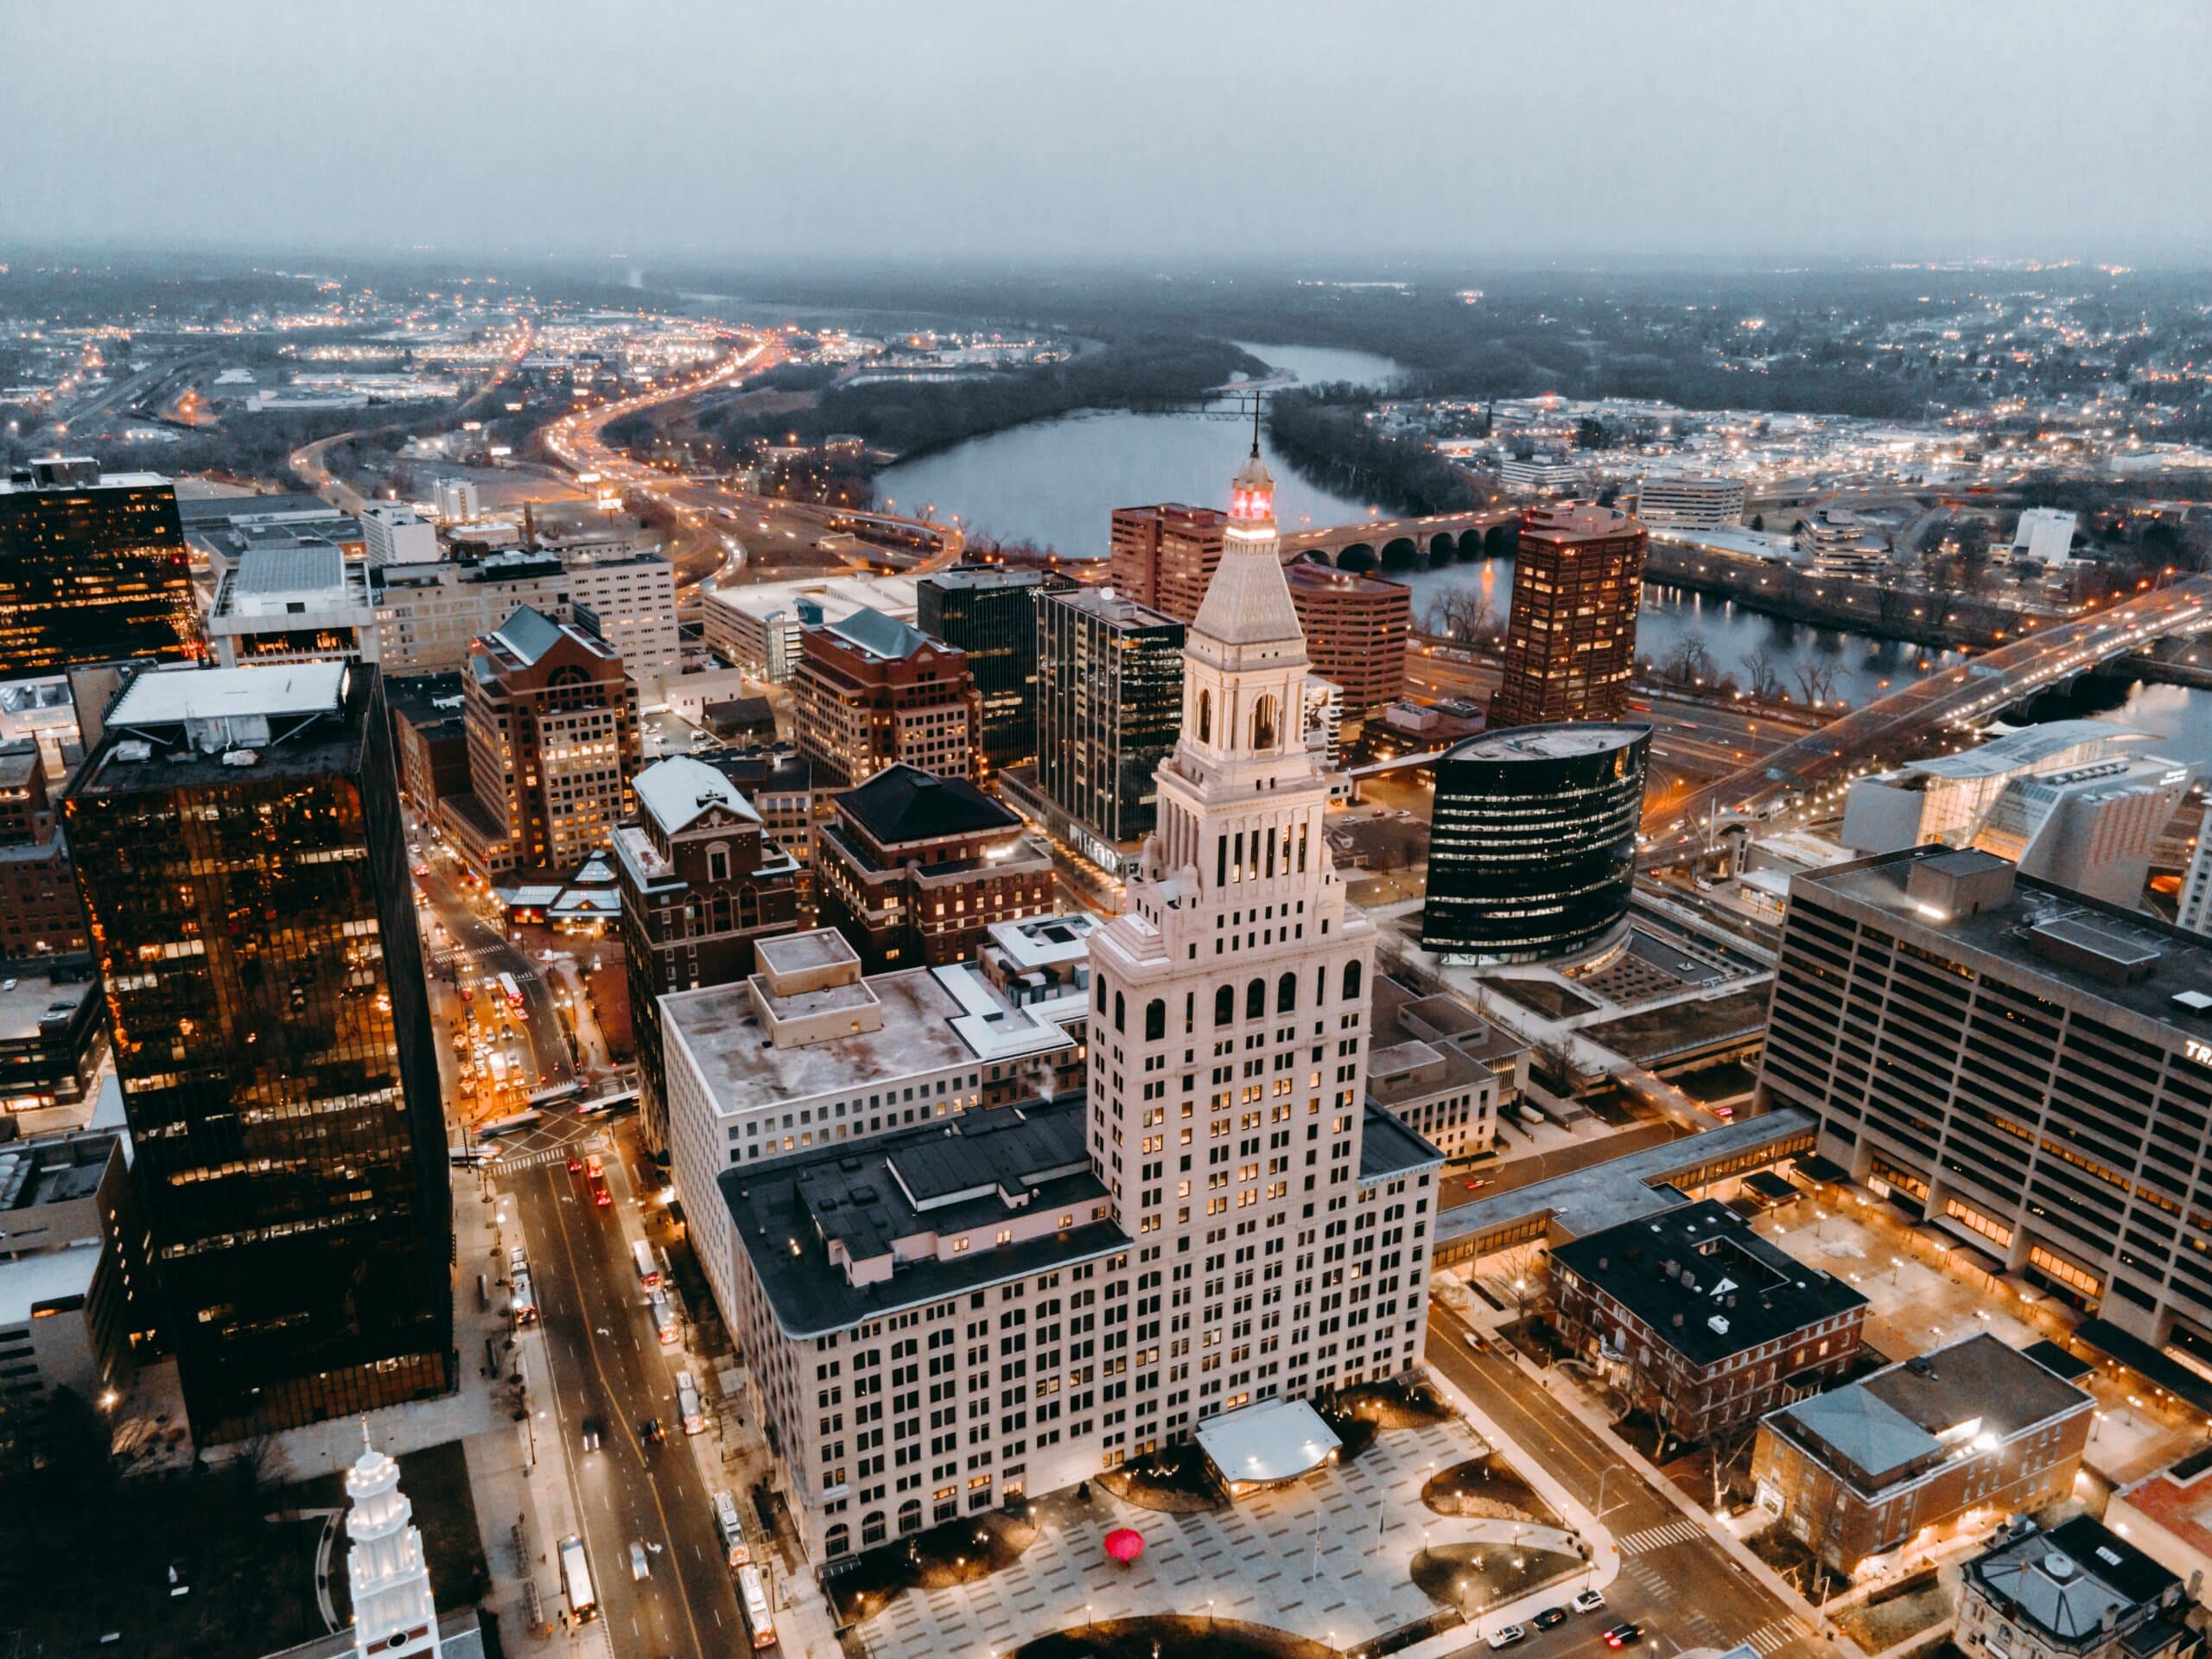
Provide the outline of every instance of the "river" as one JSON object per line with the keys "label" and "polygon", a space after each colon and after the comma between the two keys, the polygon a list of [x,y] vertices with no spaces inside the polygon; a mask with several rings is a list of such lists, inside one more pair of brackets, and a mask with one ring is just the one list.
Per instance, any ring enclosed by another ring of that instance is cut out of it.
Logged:
{"label": "river", "polygon": [[[877,477],[879,494],[906,511],[926,508],[985,535],[1034,540],[1069,554],[1103,557],[1112,507],[1173,499],[1198,504],[1225,502],[1228,480],[1250,443],[1228,399],[1206,410],[1169,414],[1092,410],[994,433],[886,470]],[[1701,634],[1721,671],[1738,674],[1749,653],[1763,647],[1795,696],[1801,670],[1825,666],[1834,694],[1855,707],[1957,659],[1955,653],[1789,623],[1702,594],[1647,586],[1639,618],[1638,653],[1662,661],[1687,635]],[[2115,706],[2116,686],[2093,686],[2073,699],[2039,698],[2028,718],[2095,713],[2162,737],[2161,752],[2212,768],[2212,695],[2164,686],[2130,686]],[[1255,357],[1309,385],[1340,380],[1381,386],[1395,378],[1402,366],[1381,356],[1336,348],[1236,342]],[[1310,484],[1263,437],[1262,452],[1278,480],[1278,519],[1287,530],[1345,523],[1371,516],[1376,506]],[[1416,623],[1440,593],[1470,588],[1483,592],[1501,624],[1509,611],[1513,562],[1486,560],[1399,575],[1412,590]]]}

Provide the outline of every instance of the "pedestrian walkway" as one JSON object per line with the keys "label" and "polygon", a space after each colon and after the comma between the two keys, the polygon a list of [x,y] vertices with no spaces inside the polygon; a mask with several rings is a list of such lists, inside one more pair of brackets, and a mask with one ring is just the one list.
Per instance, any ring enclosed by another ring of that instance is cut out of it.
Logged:
{"label": "pedestrian walkway", "polygon": [[1691,1541],[1707,1535],[1710,1529],[1689,1521],[1684,1520],[1643,1529],[1623,1536],[1618,1541],[1618,1547],[1623,1555],[1631,1555]]}

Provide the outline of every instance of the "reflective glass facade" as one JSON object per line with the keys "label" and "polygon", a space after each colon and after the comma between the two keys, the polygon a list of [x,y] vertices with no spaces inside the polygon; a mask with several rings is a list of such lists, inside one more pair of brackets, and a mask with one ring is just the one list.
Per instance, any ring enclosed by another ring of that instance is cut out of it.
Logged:
{"label": "reflective glass facade", "polygon": [[87,465],[45,463],[54,483],[34,482],[29,473],[0,480],[0,679],[58,673],[71,666],[118,658],[181,658],[197,652],[198,622],[184,540],[171,484],[152,474],[99,475]]}
{"label": "reflective glass facade", "polygon": [[1035,704],[1037,674],[1036,601],[1040,592],[1064,590],[1071,585],[1065,579],[1035,571],[957,568],[928,576],[917,584],[917,624],[921,631],[964,652],[982,701],[980,747],[990,772],[1035,759],[1037,734]]}
{"label": "reflective glass facade", "polygon": [[1524,728],[1467,739],[1438,761],[1421,944],[1452,961],[1482,963],[1529,961],[1568,954],[1598,944],[1625,918],[1633,887],[1635,843],[1645,783],[1649,732],[1646,727],[1560,724]]}
{"label": "reflective glass facade", "polygon": [[[388,728],[374,670],[350,670],[341,707],[308,718],[276,717],[250,766],[191,752],[184,727],[108,729],[64,803],[107,994],[156,1276],[194,1434],[204,1444],[349,1414],[446,1390],[453,1376],[450,1198],[435,1062]],[[118,757],[119,741],[150,741],[150,759]]]}
{"label": "reflective glass facade", "polygon": [[1158,814],[1158,762],[1174,747],[1182,720],[1185,625],[1106,591],[1089,589],[1038,600],[1038,779],[1043,796],[1110,844],[1138,841],[1154,830]]}

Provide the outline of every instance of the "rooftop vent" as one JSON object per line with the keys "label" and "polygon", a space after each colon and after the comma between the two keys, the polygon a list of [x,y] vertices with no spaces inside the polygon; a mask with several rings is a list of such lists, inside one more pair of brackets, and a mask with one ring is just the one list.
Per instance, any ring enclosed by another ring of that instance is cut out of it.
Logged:
{"label": "rooftop vent", "polygon": [[2075,1564],[2062,1552],[2053,1550],[2046,1554],[2042,1563],[2044,1572],[2053,1580],[2063,1583],[2071,1580],[2076,1570]]}
{"label": "rooftop vent", "polygon": [[127,740],[117,742],[111,753],[111,759],[118,763],[143,763],[150,759],[152,751],[150,743],[143,740]]}
{"label": "rooftop vent", "polygon": [[2212,996],[2198,991],[2186,990],[2174,994],[2171,1001],[2192,1013],[2201,1014],[2212,1009]]}
{"label": "rooftop vent", "polygon": [[1729,1320],[1725,1317],[1716,1313],[1707,1320],[1708,1326],[1717,1334],[1726,1336],[1729,1330]]}

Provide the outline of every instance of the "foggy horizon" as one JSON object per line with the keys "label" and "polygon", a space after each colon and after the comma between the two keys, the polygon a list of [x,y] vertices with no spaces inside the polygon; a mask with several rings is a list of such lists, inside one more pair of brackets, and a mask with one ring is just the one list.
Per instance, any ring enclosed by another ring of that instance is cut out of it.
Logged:
{"label": "foggy horizon", "polygon": [[2212,15],[2197,7],[1857,3],[1813,13],[1725,3],[1694,14],[1598,3],[1538,16],[1412,6],[1119,7],[1107,19],[978,3],[923,14],[865,6],[804,17],[762,9],[669,3],[620,21],[569,0],[516,12],[403,2],[360,14],[301,11],[258,0],[180,12],[141,0],[93,0],[50,28],[11,4],[14,109],[0,184],[0,259],[61,251],[555,262],[571,270],[842,270],[1247,269],[1340,276],[1427,269],[1655,270],[2024,259],[2187,265],[2212,254],[2198,156],[2209,124],[2192,79],[2212,41]]}

